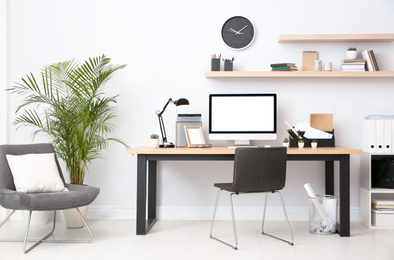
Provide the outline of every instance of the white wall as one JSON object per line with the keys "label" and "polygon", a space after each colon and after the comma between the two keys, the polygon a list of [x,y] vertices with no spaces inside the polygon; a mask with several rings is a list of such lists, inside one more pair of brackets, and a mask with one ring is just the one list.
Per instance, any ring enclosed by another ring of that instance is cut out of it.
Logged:
{"label": "white wall", "polygon": [[[226,58],[235,57],[234,70],[270,70],[269,64],[279,62],[295,62],[301,67],[303,50],[317,50],[322,61],[332,61],[334,70],[338,69],[348,47],[374,50],[381,70],[394,70],[393,43],[350,43],[282,44],[277,43],[280,34],[392,33],[394,2],[385,0],[376,2],[361,0],[344,1],[340,0],[324,1],[264,1],[258,0],[232,1],[172,1],[78,0],[68,1],[34,0],[10,0],[10,82],[17,82],[28,72],[38,72],[41,66],[72,58],[81,60],[106,53],[117,64],[129,64],[115,76],[108,91],[112,94],[120,93],[116,136],[124,139],[133,147],[146,145],[150,134],[159,130],[155,111],[161,109],[169,97],[175,98],[187,97],[192,106],[178,108],[179,113],[202,113],[204,131],[207,139],[208,94],[213,93],[226,93],[273,92],[278,94],[278,119],[279,137],[277,141],[261,142],[256,144],[279,145],[285,136],[284,119],[294,123],[309,120],[310,113],[333,113],[337,145],[361,148],[361,119],[368,114],[394,114],[393,79],[206,79],[203,72],[210,69],[210,54],[217,53]],[[216,193],[212,183],[231,180],[232,162],[159,162],[158,195],[159,214],[161,218],[209,218]],[[101,187],[101,194],[92,206],[94,217],[134,218],[136,197],[136,156],[126,155],[122,145],[114,144],[104,154],[105,160],[96,161],[92,166],[85,183]],[[307,197],[303,188],[304,182],[310,182],[318,193],[324,193],[323,163],[288,162],[287,186],[283,192],[291,219],[307,219]],[[252,20],[256,28],[256,39],[250,47],[242,51],[232,51],[223,44],[220,35],[221,26],[230,16],[243,15]],[[359,183],[360,157],[355,155],[351,157],[351,211],[353,220],[359,219]],[[175,141],[175,120],[177,111],[174,106],[169,106],[164,116],[169,141]],[[254,213],[262,203],[260,196],[251,195],[235,199],[237,203]],[[31,142],[30,135],[31,129],[24,128],[15,132],[12,127],[10,143]],[[12,122],[15,109],[20,101],[19,97],[11,96],[10,115]],[[211,141],[215,145],[227,145],[227,142]],[[271,205],[277,206],[279,202],[275,200]]]}
{"label": "white wall", "polygon": [[[7,52],[8,36],[8,5],[6,0],[0,0],[0,55],[0,143],[4,144],[8,142],[9,125],[8,118],[8,100],[9,102],[8,95],[5,91],[8,84],[8,56]],[[0,222],[5,218],[7,211],[0,206]]]}

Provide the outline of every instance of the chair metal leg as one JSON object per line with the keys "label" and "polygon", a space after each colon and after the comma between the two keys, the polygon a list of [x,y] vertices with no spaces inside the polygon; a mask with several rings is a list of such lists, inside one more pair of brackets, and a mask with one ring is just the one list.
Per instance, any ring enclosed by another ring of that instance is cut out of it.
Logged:
{"label": "chair metal leg", "polygon": [[276,191],[274,192],[279,194],[282,206],[282,207],[289,231],[291,239],[292,240],[288,241],[270,234],[264,232],[264,226],[266,209],[268,196],[268,193],[266,193],[265,203],[264,208],[263,220],[262,227],[262,234],[265,235],[272,237],[287,243],[291,245],[294,245],[294,241],[292,232],[285,207],[284,202],[282,195],[279,191]]}
{"label": "chair metal leg", "polygon": [[[94,236],[91,230],[82,215],[78,208],[76,208],[78,213],[82,220],[91,237],[90,239],[86,240],[47,240],[53,233],[56,227],[56,211],[54,211],[53,224],[52,229],[47,235],[40,239],[30,239],[29,241],[28,237],[30,229],[30,225],[32,213],[32,211],[29,212],[28,221],[26,229],[25,236],[23,240],[0,240],[0,242],[23,242],[23,252],[26,254],[37,246],[42,243],[89,243],[94,240]],[[0,225],[0,228],[4,225],[7,220],[14,214],[16,210],[12,210],[12,211]],[[26,246],[28,242],[37,242],[28,248],[26,248]]]}
{"label": "chair metal leg", "polygon": [[16,211],[17,210],[12,210],[8,215],[3,221],[0,225],[0,228],[5,224]]}
{"label": "chair metal leg", "polygon": [[25,236],[23,246],[23,251],[25,254],[27,253],[43,242],[50,236],[52,235],[55,229],[56,217],[56,211],[54,211],[54,219],[53,226],[52,230],[48,234],[28,248],[26,250],[26,246],[28,241],[28,237],[30,226],[32,211],[29,211],[28,223],[27,224]]}
{"label": "chair metal leg", "polygon": [[234,237],[235,246],[234,246],[215,237],[212,234],[215,218],[219,200],[220,194],[222,190],[223,189],[220,189],[217,194],[217,196],[214,211],[212,221],[211,220],[210,238],[220,242],[236,250],[237,250],[237,247],[238,243],[236,230],[233,205],[232,199],[232,195],[236,193],[231,193],[230,196],[231,213],[232,217],[232,221]]}

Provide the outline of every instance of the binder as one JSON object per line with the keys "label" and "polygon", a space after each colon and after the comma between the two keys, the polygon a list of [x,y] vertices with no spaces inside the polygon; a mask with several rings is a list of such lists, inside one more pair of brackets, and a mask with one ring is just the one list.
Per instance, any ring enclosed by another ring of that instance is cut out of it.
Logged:
{"label": "binder", "polygon": [[376,136],[375,119],[367,117],[363,120],[363,129],[362,127],[363,133],[362,131],[363,139],[362,145],[363,149],[361,149],[365,152],[372,153],[376,153]]}
{"label": "binder", "polygon": [[382,117],[375,120],[376,136],[376,153],[384,153],[384,132],[384,120]]}
{"label": "binder", "polygon": [[391,153],[392,151],[392,119],[390,118],[385,118],[384,121],[384,143],[383,152],[386,153]]}

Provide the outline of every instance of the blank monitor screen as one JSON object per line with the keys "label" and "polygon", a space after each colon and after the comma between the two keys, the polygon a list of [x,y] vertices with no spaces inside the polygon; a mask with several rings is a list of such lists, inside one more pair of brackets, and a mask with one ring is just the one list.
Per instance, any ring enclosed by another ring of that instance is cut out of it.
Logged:
{"label": "blank monitor screen", "polygon": [[209,98],[209,138],[213,140],[272,140],[276,139],[276,94],[211,94]]}

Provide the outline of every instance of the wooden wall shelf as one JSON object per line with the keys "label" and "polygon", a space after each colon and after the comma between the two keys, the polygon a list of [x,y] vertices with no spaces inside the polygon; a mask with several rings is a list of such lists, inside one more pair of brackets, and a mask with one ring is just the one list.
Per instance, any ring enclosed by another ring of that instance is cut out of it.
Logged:
{"label": "wooden wall shelf", "polygon": [[280,35],[278,43],[313,43],[336,42],[390,42],[394,41],[394,34],[385,34],[284,34]]}
{"label": "wooden wall shelf", "polygon": [[354,71],[345,72],[343,71],[320,72],[308,71],[295,71],[291,72],[285,71],[205,71],[205,78],[394,78],[394,71],[360,71],[362,72]]}

